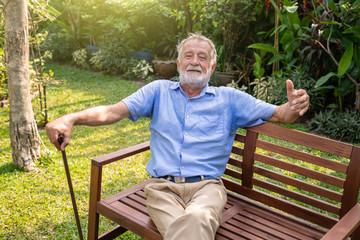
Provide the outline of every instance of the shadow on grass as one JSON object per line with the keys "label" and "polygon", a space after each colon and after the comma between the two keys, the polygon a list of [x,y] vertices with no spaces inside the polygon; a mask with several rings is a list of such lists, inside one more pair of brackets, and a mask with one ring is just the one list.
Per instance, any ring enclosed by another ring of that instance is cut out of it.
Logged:
{"label": "shadow on grass", "polygon": [[7,163],[6,163],[0,166],[0,175],[4,175],[5,174],[17,172],[20,173],[25,173],[25,171],[23,170],[21,170],[14,166],[15,165],[11,162]]}

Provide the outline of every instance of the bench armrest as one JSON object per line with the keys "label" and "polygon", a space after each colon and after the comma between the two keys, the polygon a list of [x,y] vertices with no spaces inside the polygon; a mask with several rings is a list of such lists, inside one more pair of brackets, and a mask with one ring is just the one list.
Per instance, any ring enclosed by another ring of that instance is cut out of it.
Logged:
{"label": "bench armrest", "polygon": [[113,162],[145,151],[150,149],[150,142],[148,141],[130,147],[113,152],[96,158],[92,160],[92,165],[99,167]]}
{"label": "bench armrest", "polygon": [[340,240],[347,239],[357,228],[360,224],[360,204],[356,204],[350,211],[345,214],[346,215],[337,222],[321,239],[322,240]]}

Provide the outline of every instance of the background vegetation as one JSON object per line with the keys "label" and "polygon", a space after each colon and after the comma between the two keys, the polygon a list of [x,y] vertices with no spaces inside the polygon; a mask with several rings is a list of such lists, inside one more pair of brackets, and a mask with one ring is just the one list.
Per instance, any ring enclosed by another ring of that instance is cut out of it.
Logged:
{"label": "background vegetation", "polygon": [[[359,70],[360,59],[359,48],[360,31],[359,24],[360,0],[340,1],[328,0],[324,1],[314,0],[250,0],[216,0],[132,0],[126,1],[92,0],[70,1],[50,0],[47,5],[45,1],[28,1],[31,20],[32,46],[41,48],[32,55],[34,72],[32,79],[36,89],[41,93],[40,89],[48,83],[51,77],[49,72],[43,73],[40,66],[46,59],[112,75],[116,74],[128,79],[147,79],[151,81],[159,77],[152,70],[151,58],[176,58],[175,45],[190,32],[200,31],[214,41],[218,52],[217,72],[236,72],[238,77],[234,81],[235,85],[259,98],[278,104],[287,100],[284,81],[289,78],[296,82],[296,87],[303,87],[309,91],[311,99],[311,108],[305,117],[310,127],[325,134],[338,138],[344,135],[337,130],[345,126],[343,121],[333,121],[337,127],[331,129],[318,120],[323,114],[326,118],[345,119],[353,126],[359,122],[360,109]],[[6,72],[2,58],[3,52],[1,47],[0,52],[0,100],[6,98]],[[134,52],[144,51],[150,55],[147,64],[140,62],[141,58],[134,58]],[[47,108],[44,107],[38,121],[41,126],[47,122]],[[348,133],[351,137],[342,138],[348,141],[360,141],[359,134]],[[4,32],[3,19],[1,18],[0,31]],[[40,99],[45,93],[38,94]],[[215,77],[211,83],[216,83]]]}

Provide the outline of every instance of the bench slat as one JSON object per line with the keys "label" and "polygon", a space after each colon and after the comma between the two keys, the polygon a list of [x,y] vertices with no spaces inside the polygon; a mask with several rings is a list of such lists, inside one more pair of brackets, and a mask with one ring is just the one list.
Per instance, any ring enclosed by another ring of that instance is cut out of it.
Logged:
{"label": "bench slat", "polygon": [[350,158],[352,149],[352,145],[334,140],[307,133],[292,129],[290,132],[289,129],[273,124],[262,124],[257,126],[245,129],[256,132],[287,141],[312,148],[323,151],[341,156],[346,158]]}
{"label": "bench slat", "polygon": [[305,182],[301,180],[295,178],[280,174],[276,172],[258,166],[254,166],[254,173],[256,173],[262,176],[273,179],[273,180],[304,190],[323,197],[339,202],[341,201],[342,197],[342,195],[338,192],[325,188]]}
{"label": "bench slat", "polygon": [[257,143],[256,144],[257,147],[262,149],[280,154],[296,159],[308,162],[309,163],[320,166],[337,171],[344,173],[348,172],[347,171],[348,165],[335,161],[321,157],[311,154],[293,149],[283,146],[261,140],[258,139]]}
{"label": "bench slat", "polygon": [[[254,173],[258,174],[265,177],[269,178],[287,185],[289,185],[312,193],[338,202],[342,201],[342,195],[338,192],[325,188],[318,186],[302,181],[298,179],[283,175],[272,171],[258,166],[254,166]],[[230,168],[227,168],[224,173],[225,174],[236,178],[241,179],[241,172]],[[232,165],[236,164],[239,165],[240,160],[230,159],[228,163]]]}
{"label": "bench slat", "polygon": [[266,164],[286,170],[303,176],[318,180],[325,183],[341,188],[343,188],[345,180],[340,178],[317,171],[304,167],[298,165],[283,161],[277,159],[272,157],[266,156],[256,153],[255,154],[255,160],[260,162]]}
{"label": "bench slat", "polygon": [[261,238],[251,233],[250,233],[239,226],[236,226],[226,223],[225,222],[217,232],[229,238],[230,239],[246,239],[259,240],[263,240],[263,238]]}
{"label": "bench slat", "polygon": [[[304,203],[323,210],[326,211],[339,215],[340,209],[340,207],[312,197],[310,197],[304,194],[298,193],[294,191],[288,189],[268,182],[257,178],[253,178],[253,184],[257,186],[282,195]],[[225,174],[230,176],[232,177],[239,178],[241,175],[241,173],[232,169],[227,168],[225,172]]]}
{"label": "bench slat", "polygon": [[233,146],[231,152],[235,154],[240,155],[242,156],[243,154],[243,148],[237,146]]}
{"label": "bench slat", "polygon": [[230,157],[228,161],[228,164],[232,165],[239,168],[242,168],[242,161],[238,159],[231,157]]}
{"label": "bench slat", "polygon": [[331,217],[307,208],[287,201],[273,196],[264,192],[260,191],[256,189],[251,189],[247,188],[236,182],[232,180],[223,178],[224,186],[229,190],[263,203],[269,206],[274,207],[278,209],[294,215],[298,217],[320,225],[327,228],[331,228],[337,221],[337,219]]}
{"label": "bench slat", "polygon": [[292,236],[297,236],[302,235],[317,239],[321,238],[321,236],[325,234],[326,230],[324,229],[316,228],[308,228],[307,223],[303,224],[299,224],[298,219],[294,220],[280,216],[277,214],[275,214],[270,211],[262,209],[263,208],[256,207],[249,205],[246,211],[254,215],[261,216],[261,219],[270,222],[283,226],[288,230],[288,231],[296,233]]}
{"label": "bench slat", "polygon": [[[243,221],[241,219],[247,218],[253,221],[260,229],[265,230],[270,233],[274,236],[278,237],[283,236],[284,239],[303,239],[301,240],[309,239],[309,237],[304,235],[305,234],[293,230],[289,227],[290,223],[285,226],[273,221],[269,221],[269,220],[260,215],[254,215],[254,213],[251,213],[247,211],[243,211],[238,215],[234,217],[239,221]],[[282,234],[278,234],[278,232],[280,233]],[[262,227],[265,226],[265,228]],[[267,239],[269,238],[264,238]]]}
{"label": "bench slat", "polygon": [[122,198],[134,193],[139,192],[143,189],[144,189],[148,181],[146,181],[132,187],[122,191],[103,200],[105,202],[109,204]]}
{"label": "bench slat", "polygon": [[118,201],[120,202],[127,205],[128,206],[136,210],[137,211],[142,213],[148,215],[148,212],[146,206],[143,205],[131,199],[131,197],[125,197],[127,198],[123,198],[120,200]]}
{"label": "bench slat", "polygon": [[310,197],[304,194],[299,193],[266,181],[260,179],[254,178],[253,181],[254,185],[282,195],[283,196],[299,201],[300,201],[311,206],[318,208],[331,213],[339,215],[340,209],[340,207],[312,197]]}
{"label": "bench slat", "polygon": [[244,230],[250,232],[255,235],[261,238],[262,239],[275,239],[273,238],[279,239],[296,240],[296,238],[295,238],[290,235],[285,234],[277,230],[266,225],[260,223],[251,218],[249,218],[242,216],[242,212],[234,217],[235,218],[228,221],[228,222],[234,226],[238,226]]}
{"label": "bench slat", "polygon": [[145,238],[162,240],[162,236],[158,232],[155,226],[149,216],[138,211],[120,202],[116,201],[111,204],[108,204],[101,202],[98,203],[98,212],[102,215],[108,218],[114,222],[124,227],[142,237]]}

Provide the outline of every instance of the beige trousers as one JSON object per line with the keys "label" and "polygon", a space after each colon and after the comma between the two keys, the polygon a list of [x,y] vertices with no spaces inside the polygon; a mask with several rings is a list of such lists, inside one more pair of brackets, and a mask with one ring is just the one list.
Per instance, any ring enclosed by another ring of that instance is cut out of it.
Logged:
{"label": "beige trousers", "polygon": [[217,180],[207,180],[191,183],[175,183],[162,179],[152,178],[145,188],[147,200],[147,206],[149,214],[151,218],[164,238],[164,240],[213,240],[220,223],[222,213],[227,200],[226,190],[221,181]]}

